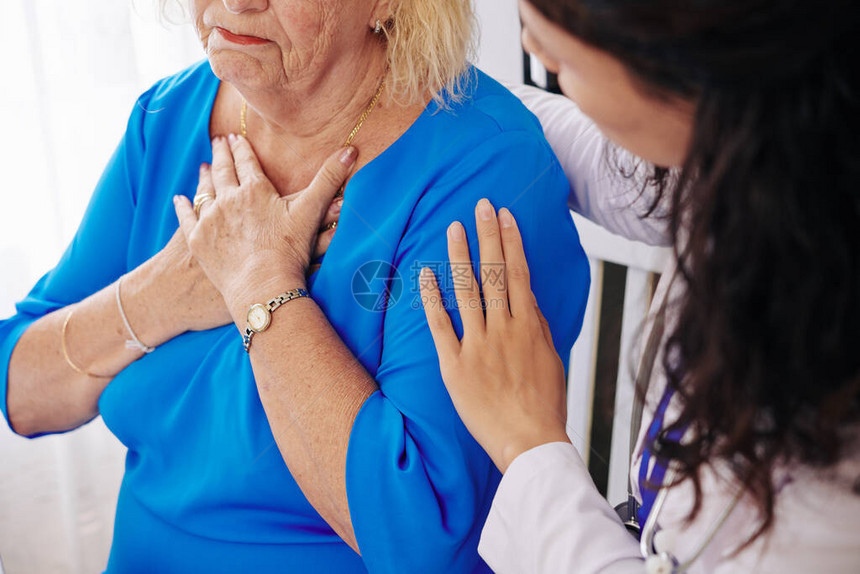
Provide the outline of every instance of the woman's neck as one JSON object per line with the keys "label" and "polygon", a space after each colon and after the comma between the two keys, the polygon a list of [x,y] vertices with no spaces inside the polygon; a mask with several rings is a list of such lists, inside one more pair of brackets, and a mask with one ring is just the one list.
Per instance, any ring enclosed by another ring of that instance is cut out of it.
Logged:
{"label": "woman's neck", "polygon": [[260,120],[258,128],[274,134],[287,137],[314,138],[337,132],[338,128],[354,123],[376,91],[385,70],[385,51],[378,47],[374,52],[341,60],[333,65],[324,75],[310,78],[297,78],[284,85],[269,89],[237,89],[248,102],[249,112],[255,114]]}
{"label": "woman's neck", "polygon": [[[263,164],[272,179],[286,187],[282,192],[292,192],[306,179],[308,183],[324,159],[345,141],[378,89],[385,70],[385,51],[380,49],[378,53],[360,54],[342,60],[323,75],[311,79],[297,78],[288,85],[266,90],[236,88],[236,99],[240,110],[243,97],[247,102],[247,133]],[[387,113],[386,106],[381,103],[362,128],[366,132],[371,131],[379,118]],[[280,173],[279,165],[290,168],[290,174]]]}

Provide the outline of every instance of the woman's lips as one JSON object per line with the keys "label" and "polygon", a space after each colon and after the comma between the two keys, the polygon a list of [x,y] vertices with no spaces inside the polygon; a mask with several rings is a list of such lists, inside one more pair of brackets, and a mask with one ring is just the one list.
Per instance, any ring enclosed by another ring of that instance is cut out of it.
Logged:
{"label": "woman's lips", "polygon": [[235,34],[221,27],[216,27],[216,29],[227,41],[242,45],[259,45],[268,43],[269,41],[258,37],[241,35]]}

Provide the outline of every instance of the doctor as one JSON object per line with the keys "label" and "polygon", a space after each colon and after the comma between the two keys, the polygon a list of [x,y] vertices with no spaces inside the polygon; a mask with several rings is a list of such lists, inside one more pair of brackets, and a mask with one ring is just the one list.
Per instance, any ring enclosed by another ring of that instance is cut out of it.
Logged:
{"label": "doctor", "polygon": [[[631,469],[631,517],[643,528],[641,543],[631,536],[611,506],[601,497],[565,431],[564,372],[533,296],[513,206],[487,221],[477,219],[481,261],[507,264],[507,285],[485,286],[486,315],[474,303],[481,295],[476,280],[457,291],[465,333],[458,338],[440,301],[432,272],[423,271],[422,294],[447,388],[464,422],[504,475],[480,541],[480,555],[499,573],[759,572],[764,573],[860,572],[860,164],[860,82],[858,78],[860,11],[853,0],[700,0],[696,2],[601,0],[520,0],[524,46],[556,74],[567,99],[524,89],[519,94],[538,116],[571,181],[570,207],[615,232],[633,239],[675,246],[674,269],[664,274],[654,299],[638,381],[645,405]],[[467,241],[449,230],[450,261],[468,262]]]}

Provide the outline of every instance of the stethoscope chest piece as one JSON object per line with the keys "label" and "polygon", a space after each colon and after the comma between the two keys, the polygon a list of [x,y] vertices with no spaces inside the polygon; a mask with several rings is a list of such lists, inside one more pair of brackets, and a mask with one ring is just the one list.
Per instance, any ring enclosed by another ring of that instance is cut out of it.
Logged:
{"label": "stethoscope chest piece", "polygon": [[645,563],[646,574],[676,574],[677,572],[678,563],[669,553],[661,552],[662,553],[649,555]]}

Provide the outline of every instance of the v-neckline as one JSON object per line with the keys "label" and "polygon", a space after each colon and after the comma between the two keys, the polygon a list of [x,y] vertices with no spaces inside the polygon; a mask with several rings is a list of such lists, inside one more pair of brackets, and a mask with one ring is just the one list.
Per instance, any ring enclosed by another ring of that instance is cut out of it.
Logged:
{"label": "v-neckline", "polygon": [[[355,187],[354,182],[370,176],[364,175],[374,171],[376,165],[384,163],[384,158],[393,154],[408,141],[429,118],[439,110],[439,106],[435,100],[431,98],[422,111],[402,134],[384,149],[375,157],[352,174],[343,192],[344,206],[346,208],[349,196],[347,192],[351,187]],[[214,74],[207,59],[205,63],[206,71],[213,85],[204,111],[206,119],[206,130],[201,130],[200,138],[197,143],[202,150],[209,150],[209,159],[211,163],[211,133],[212,115],[215,103],[223,81]],[[325,257],[324,253],[319,262],[320,266],[307,277],[309,287],[321,270]],[[329,246],[328,251],[337,239],[338,234],[335,233]],[[449,95],[445,90],[441,96],[447,101]]]}

